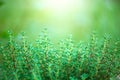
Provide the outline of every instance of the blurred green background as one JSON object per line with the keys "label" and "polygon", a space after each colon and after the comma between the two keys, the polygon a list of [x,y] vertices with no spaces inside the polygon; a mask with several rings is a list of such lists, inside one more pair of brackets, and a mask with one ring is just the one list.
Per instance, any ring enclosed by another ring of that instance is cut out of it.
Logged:
{"label": "blurred green background", "polygon": [[114,39],[120,38],[119,33],[120,35],[120,0],[0,0],[0,40],[3,40],[8,39],[8,35],[7,31],[10,29],[13,31],[16,36],[22,31],[25,31],[30,38],[30,39],[34,39],[40,33],[44,26],[48,28],[49,35],[50,33],[51,38],[55,40],[60,39],[68,34],[72,34],[74,39],[77,41],[82,40],[87,40],[92,31],[96,31],[97,32],[99,37],[101,37],[106,33],[107,33],[114,37]]}

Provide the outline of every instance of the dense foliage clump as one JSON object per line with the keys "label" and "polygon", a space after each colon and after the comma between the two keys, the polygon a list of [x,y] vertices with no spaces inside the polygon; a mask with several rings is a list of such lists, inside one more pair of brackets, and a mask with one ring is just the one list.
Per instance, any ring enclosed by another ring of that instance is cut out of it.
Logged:
{"label": "dense foliage clump", "polygon": [[72,36],[71,35],[67,38],[63,40],[59,41],[58,45],[53,45],[51,41],[49,39],[48,35],[45,30],[44,30],[37,40],[33,43],[28,41],[23,32],[20,36],[20,40],[16,39],[15,38],[10,32],[10,34],[8,43],[2,44],[1,42],[0,47],[0,53],[1,57],[0,62],[0,74],[1,80],[114,80],[116,76],[120,75],[120,41],[112,42],[110,37],[108,36],[104,36],[103,40],[98,40],[94,33],[91,37],[91,38],[90,42],[86,43],[85,42],[81,42],[77,44],[72,40]]}

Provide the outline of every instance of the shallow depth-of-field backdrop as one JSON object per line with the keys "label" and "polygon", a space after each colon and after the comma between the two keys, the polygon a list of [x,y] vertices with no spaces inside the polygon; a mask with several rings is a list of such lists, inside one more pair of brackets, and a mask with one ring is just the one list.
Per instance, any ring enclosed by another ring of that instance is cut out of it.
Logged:
{"label": "shallow depth-of-field backdrop", "polygon": [[120,17],[120,0],[0,0],[0,80],[114,80],[119,79],[120,75]]}
{"label": "shallow depth-of-field backdrop", "polygon": [[100,36],[106,34],[104,33],[108,33],[113,36],[115,37],[113,38],[118,38],[120,33],[120,5],[120,1],[118,0],[0,0],[0,39],[7,39],[8,37],[7,33],[5,32],[9,29],[12,29],[16,35],[17,34],[24,30],[26,33],[32,37],[33,37],[37,36],[40,32],[42,27],[48,27],[49,33],[52,37],[53,38],[58,38],[62,37],[67,34],[73,34],[75,40],[76,39],[78,41],[81,39],[88,39],[88,35],[93,31],[97,31],[98,35]]}

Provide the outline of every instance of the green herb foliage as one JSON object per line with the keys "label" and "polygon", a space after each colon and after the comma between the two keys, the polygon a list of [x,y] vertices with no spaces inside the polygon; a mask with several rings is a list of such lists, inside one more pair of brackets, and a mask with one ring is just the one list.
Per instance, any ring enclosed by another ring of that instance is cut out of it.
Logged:
{"label": "green herb foliage", "polygon": [[0,43],[0,53],[1,57],[0,62],[0,74],[1,80],[109,80],[119,75],[120,73],[120,41],[115,41],[113,42],[110,37],[111,36],[106,35],[101,40],[97,38],[95,33],[92,34],[90,42],[86,43],[81,41],[77,44],[73,41],[72,36],[73,35],[69,35],[66,39],[59,41],[58,45],[53,45],[53,44],[50,40],[47,33],[47,30],[45,29],[34,43],[31,42],[26,39],[25,33],[21,33],[21,35],[19,35],[20,39],[20,40],[15,39],[15,38],[11,32],[9,32],[9,40],[8,42],[4,44]]}

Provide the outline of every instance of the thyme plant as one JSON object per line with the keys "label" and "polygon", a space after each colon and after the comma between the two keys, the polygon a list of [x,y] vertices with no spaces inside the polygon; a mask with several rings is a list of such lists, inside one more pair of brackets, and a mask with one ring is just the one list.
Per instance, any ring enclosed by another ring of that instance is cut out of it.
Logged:
{"label": "thyme plant", "polygon": [[9,32],[9,41],[3,44],[1,42],[0,47],[0,57],[1,55],[0,64],[0,79],[3,80],[111,80],[109,79],[114,80],[113,78],[117,77],[120,73],[120,40],[112,42],[111,38],[108,36],[103,36],[105,37],[101,40],[97,39],[96,34],[92,34],[90,42],[87,43],[83,42],[79,42],[78,44],[74,43],[74,40],[73,40],[71,35],[67,38],[59,42],[58,45],[54,45],[50,40],[46,29],[42,31],[43,32],[39,36],[34,43],[30,42],[26,37],[24,33],[21,33],[21,40],[17,40],[11,32]]}

